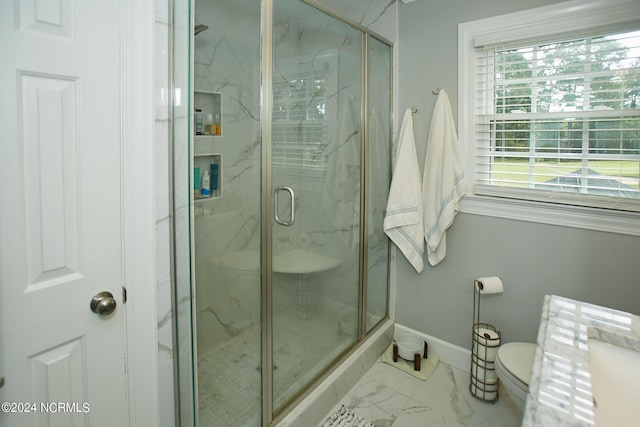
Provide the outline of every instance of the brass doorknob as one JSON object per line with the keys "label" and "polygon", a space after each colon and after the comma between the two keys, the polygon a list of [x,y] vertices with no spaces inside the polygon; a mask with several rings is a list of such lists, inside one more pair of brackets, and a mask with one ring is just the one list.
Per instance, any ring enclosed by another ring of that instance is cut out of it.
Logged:
{"label": "brass doorknob", "polygon": [[106,316],[114,312],[117,304],[111,293],[107,291],[102,291],[104,292],[100,292],[93,297],[90,304],[91,311],[97,314],[102,316]]}

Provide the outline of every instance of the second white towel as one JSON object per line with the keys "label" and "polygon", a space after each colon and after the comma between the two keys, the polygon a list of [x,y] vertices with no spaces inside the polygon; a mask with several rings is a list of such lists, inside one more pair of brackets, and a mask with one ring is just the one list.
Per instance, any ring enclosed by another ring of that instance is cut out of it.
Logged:
{"label": "second white towel", "polygon": [[425,236],[427,244],[427,257],[431,265],[435,265],[442,261],[446,254],[446,230],[450,227],[459,208],[459,200],[465,194],[464,173],[458,156],[457,145],[458,141],[455,123],[448,97],[445,91],[441,89],[434,110],[429,135],[422,186],[423,190]]}
{"label": "second white towel", "polygon": [[424,234],[422,194],[420,172],[417,156],[413,126],[412,112],[407,108],[404,116],[400,132],[399,141],[384,223],[384,231],[402,252],[418,273],[424,269]]}

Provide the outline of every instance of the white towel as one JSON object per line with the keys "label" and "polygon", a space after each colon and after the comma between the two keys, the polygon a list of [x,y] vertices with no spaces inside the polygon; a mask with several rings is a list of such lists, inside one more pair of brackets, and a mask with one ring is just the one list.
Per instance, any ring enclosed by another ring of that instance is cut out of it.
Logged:
{"label": "white towel", "polygon": [[412,115],[411,111],[407,109],[402,122],[389,197],[387,204],[384,222],[384,231],[402,252],[418,273],[424,269],[424,236],[422,196],[419,167],[415,144]]}
{"label": "white towel", "polygon": [[428,261],[432,266],[438,264],[446,256],[446,230],[450,227],[459,208],[459,200],[465,194],[464,173],[459,161],[457,144],[458,140],[455,123],[447,94],[444,90],[440,90],[433,113],[429,135],[423,179],[424,222]]}

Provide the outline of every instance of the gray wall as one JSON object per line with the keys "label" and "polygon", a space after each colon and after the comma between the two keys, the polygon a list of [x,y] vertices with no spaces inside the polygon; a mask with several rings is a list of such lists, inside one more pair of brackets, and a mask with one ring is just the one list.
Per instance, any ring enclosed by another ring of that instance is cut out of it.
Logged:
{"label": "gray wall", "polygon": [[[460,213],[447,234],[447,256],[443,262],[432,268],[425,259],[425,269],[419,276],[399,252],[397,268],[396,319],[398,323],[466,348],[470,347],[473,300],[473,277],[501,275],[505,286],[504,294],[484,296],[482,300],[482,321],[492,323],[502,332],[504,341],[535,341],[544,294],[555,294],[640,314],[640,237],[629,236]],[[427,137],[435,98],[431,91],[437,87],[443,87],[449,95],[454,112],[457,116],[457,27],[459,23],[557,2],[552,0],[450,0],[443,2],[418,0],[407,4],[398,1],[399,93],[399,111],[415,104],[419,110],[413,117],[419,161],[423,168]]]}

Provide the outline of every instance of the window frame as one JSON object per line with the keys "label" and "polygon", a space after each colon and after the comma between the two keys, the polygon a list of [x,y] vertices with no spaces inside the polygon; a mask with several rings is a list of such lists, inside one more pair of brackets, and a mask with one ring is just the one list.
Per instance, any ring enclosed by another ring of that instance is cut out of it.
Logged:
{"label": "window frame", "polygon": [[475,79],[476,65],[475,46],[547,37],[609,26],[616,26],[629,22],[631,17],[640,17],[640,3],[635,0],[572,0],[552,5],[459,24],[458,29],[458,130],[466,173],[467,194],[460,203],[460,212],[542,223],[640,236],[640,213],[636,212],[594,207],[587,207],[557,203],[551,198],[537,198],[523,197],[522,192],[508,187],[494,187],[490,192],[482,191],[482,195],[476,193],[475,114],[477,103],[475,95],[476,83]]}

